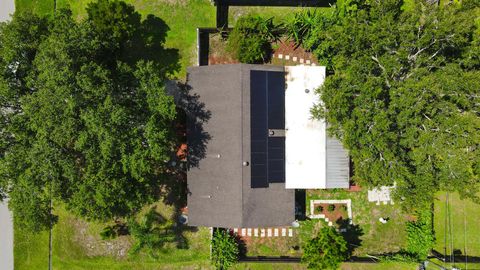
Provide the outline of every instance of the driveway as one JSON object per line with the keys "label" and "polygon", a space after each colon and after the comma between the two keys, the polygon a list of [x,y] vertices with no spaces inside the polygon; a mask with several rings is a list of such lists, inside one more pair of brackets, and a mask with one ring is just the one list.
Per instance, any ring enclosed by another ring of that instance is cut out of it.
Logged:
{"label": "driveway", "polygon": [[[14,270],[13,251],[13,228],[12,215],[8,208],[6,200],[5,202],[0,202],[0,269],[10,270]],[[10,14],[12,14],[15,9],[14,0],[0,0],[0,22],[2,22],[10,19]]]}

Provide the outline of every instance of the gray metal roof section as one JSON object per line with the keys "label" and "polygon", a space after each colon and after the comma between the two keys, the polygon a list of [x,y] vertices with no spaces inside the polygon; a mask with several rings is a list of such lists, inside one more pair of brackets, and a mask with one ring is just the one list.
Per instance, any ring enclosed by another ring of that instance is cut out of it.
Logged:
{"label": "gray metal roof section", "polygon": [[189,68],[187,82],[191,102],[189,106],[187,124],[187,136],[189,148],[189,161],[190,167],[187,173],[188,189],[189,224],[195,226],[206,226],[232,228],[239,227],[282,226],[289,225],[294,219],[294,191],[285,189],[285,183],[271,183],[268,188],[258,188],[252,189],[250,186],[251,166],[243,166],[243,161],[250,162],[251,153],[250,112],[250,71],[254,70],[275,71],[284,71],[283,67],[256,65],[238,64],[234,65],[220,65],[193,67]]}
{"label": "gray metal roof section", "polygon": [[335,188],[349,188],[349,157],[348,153],[344,148],[342,144],[338,139],[332,138],[327,135],[326,140],[326,189]]}

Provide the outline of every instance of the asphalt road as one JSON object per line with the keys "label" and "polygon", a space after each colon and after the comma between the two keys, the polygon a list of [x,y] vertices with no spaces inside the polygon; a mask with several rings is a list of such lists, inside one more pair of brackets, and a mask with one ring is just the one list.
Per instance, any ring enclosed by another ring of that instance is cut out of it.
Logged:
{"label": "asphalt road", "polygon": [[[0,202],[0,269],[5,270],[14,270],[13,251],[13,229],[12,214],[8,209],[7,202]],[[2,22],[10,19],[10,14],[12,14],[15,9],[14,0],[0,0],[0,22]]]}

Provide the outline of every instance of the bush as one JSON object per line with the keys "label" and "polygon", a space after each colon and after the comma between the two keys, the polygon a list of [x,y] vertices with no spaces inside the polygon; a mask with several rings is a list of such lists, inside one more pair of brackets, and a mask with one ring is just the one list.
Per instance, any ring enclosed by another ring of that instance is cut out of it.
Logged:
{"label": "bush", "polygon": [[279,35],[278,26],[275,26],[273,22],[273,18],[266,19],[260,16],[249,15],[244,17],[239,18],[234,28],[229,35],[227,43],[227,50],[235,55],[238,60],[243,63],[258,64],[269,62],[273,51],[271,43],[279,39]]}
{"label": "bush", "polygon": [[343,237],[333,227],[327,226],[322,228],[316,237],[308,241],[303,247],[303,251],[302,262],[307,264],[307,267],[311,269],[337,269],[340,263],[348,258],[348,252],[347,243]]}
{"label": "bush", "polygon": [[322,213],[324,209],[323,210],[323,206],[317,206],[316,209],[317,213]]}
{"label": "bush", "polygon": [[406,232],[407,230],[407,246],[406,251],[416,257],[418,261],[422,261],[426,259],[428,255],[434,244],[435,240],[433,231],[432,226],[432,214],[431,210],[427,209],[422,211],[417,212],[418,216],[417,221],[412,221],[407,223]]}
{"label": "bush", "polygon": [[234,237],[224,230],[217,229],[214,233],[212,241],[212,253],[211,257],[213,266],[217,269],[225,270],[229,268],[235,264],[238,260],[239,254],[239,249],[236,241]]}
{"label": "bush", "polygon": [[335,205],[331,204],[330,204],[327,209],[329,212],[333,212],[335,209]]}

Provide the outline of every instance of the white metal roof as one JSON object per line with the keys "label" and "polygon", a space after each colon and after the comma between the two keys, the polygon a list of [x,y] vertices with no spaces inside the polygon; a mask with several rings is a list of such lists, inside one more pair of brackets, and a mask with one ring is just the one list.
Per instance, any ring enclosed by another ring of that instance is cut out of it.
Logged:
{"label": "white metal roof", "polygon": [[295,189],[310,189],[349,188],[349,157],[341,142],[326,135],[326,123],[322,120],[312,119],[310,111],[314,104],[319,104],[320,100],[314,91],[324,83],[326,71],[325,67],[317,66],[285,66],[286,76],[285,109],[285,130],[286,141],[285,145],[286,159],[286,188]]}

